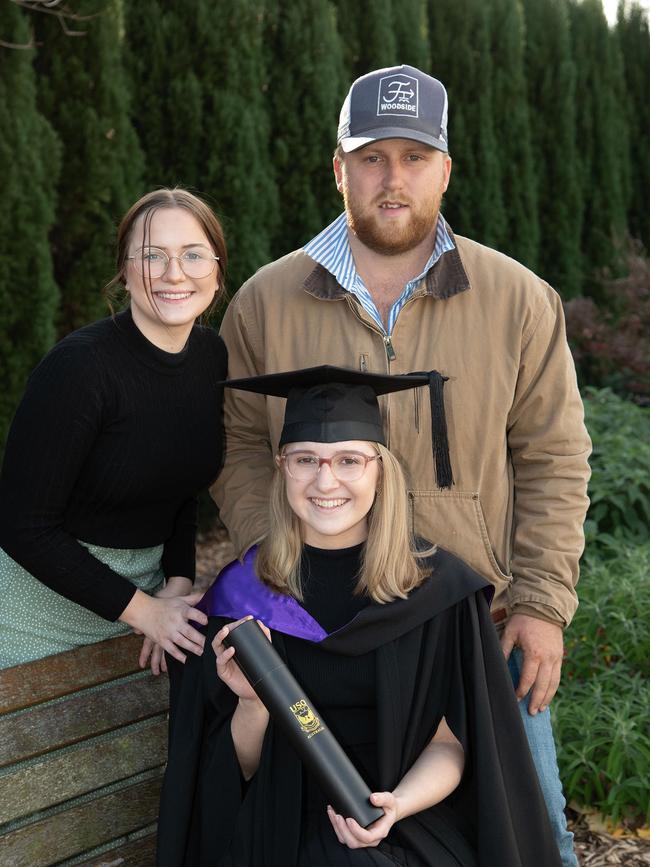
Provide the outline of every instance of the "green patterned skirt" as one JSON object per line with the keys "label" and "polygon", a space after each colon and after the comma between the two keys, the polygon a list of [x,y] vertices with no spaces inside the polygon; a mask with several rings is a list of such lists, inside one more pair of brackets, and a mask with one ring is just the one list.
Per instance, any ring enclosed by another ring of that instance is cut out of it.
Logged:
{"label": "green patterned skirt", "polygon": [[[127,624],[109,621],[58,594],[36,579],[12,559],[0,547],[0,668],[5,668],[113,637],[127,632],[131,629]],[[93,556],[133,583],[139,589],[150,594],[160,589],[164,580],[161,564],[163,545],[140,549],[113,549],[82,543]]]}

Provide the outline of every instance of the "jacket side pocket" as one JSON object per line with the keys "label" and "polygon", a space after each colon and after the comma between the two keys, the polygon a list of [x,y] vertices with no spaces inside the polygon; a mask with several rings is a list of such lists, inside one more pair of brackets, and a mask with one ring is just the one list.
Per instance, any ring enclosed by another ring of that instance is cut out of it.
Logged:
{"label": "jacket side pocket", "polygon": [[411,529],[415,535],[423,537],[449,551],[465,561],[476,571],[496,586],[496,598],[508,587],[512,579],[499,565],[489,538],[483,511],[478,493],[457,491],[408,491],[411,510]]}

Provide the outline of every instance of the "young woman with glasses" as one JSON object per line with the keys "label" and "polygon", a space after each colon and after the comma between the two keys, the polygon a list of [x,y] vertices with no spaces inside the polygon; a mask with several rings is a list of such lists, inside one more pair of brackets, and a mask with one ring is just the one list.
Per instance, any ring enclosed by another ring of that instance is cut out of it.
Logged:
{"label": "young woman with glasses", "polygon": [[[276,457],[277,470],[270,494],[270,530],[258,548],[222,571],[198,607],[210,616],[204,657],[191,659],[183,669],[171,662],[170,674],[175,685],[168,764],[162,792],[157,863],[161,867],[208,864],[212,867],[333,867],[337,865],[433,867],[559,867],[560,863],[524,734],[511,683],[488,610],[488,583],[455,557],[411,536],[405,480],[399,463],[386,446],[376,395],[432,383],[433,375],[380,376],[327,367],[227,382],[228,386],[287,398],[284,425]],[[250,615],[257,618],[270,640],[372,791],[371,802],[385,814],[366,828],[336,811],[237,665],[237,654],[223,642]],[[446,430],[433,453],[446,452]]]}
{"label": "young woman with glasses", "polygon": [[192,594],[197,494],[214,480],[221,463],[221,390],[217,384],[227,373],[225,345],[213,330],[196,322],[214,306],[222,292],[227,254],[221,225],[211,209],[196,196],[180,188],[155,190],[136,202],[121,221],[117,239],[117,274],[108,286],[109,305],[118,292],[129,302],[123,310],[63,338],[33,371],[9,433],[0,484],[0,667],[6,667],[107,638],[132,628],[145,635],[140,661],[144,667],[150,657],[154,674],[165,668],[163,649],[180,661],[203,650],[203,636],[190,621],[205,622],[205,617],[193,607],[199,597]]}

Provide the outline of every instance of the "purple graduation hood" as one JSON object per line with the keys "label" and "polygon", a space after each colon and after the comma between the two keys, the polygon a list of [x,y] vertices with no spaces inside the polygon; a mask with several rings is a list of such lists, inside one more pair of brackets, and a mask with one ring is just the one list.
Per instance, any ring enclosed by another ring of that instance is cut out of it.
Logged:
{"label": "purple graduation hood", "polygon": [[229,617],[239,619],[250,614],[261,621],[270,629],[314,642],[320,642],[329,635],[308,612],[292,597],[275,592],[261,582],[255,572],[254,566],[257,548],[253,547],[246,554],[242,563],[237,560],[231,562],[220,572],[212,586],[206,593],[196,607],[209,616]]}

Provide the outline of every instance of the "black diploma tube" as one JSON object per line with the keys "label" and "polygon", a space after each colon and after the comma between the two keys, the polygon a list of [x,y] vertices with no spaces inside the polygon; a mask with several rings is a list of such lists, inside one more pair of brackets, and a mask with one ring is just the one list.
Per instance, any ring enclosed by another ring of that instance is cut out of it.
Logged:
{"label": "black diploma tube", "polygon": [[317,711],[255,620],[244,621],[225,637],[224,644],[235,648],[235,660],[274,720],[288,737],[301,759],[316,778],[336,812],[346,817],[352,817],[364,828],[384,815],[384,811],[369,802],[370,790]]}

